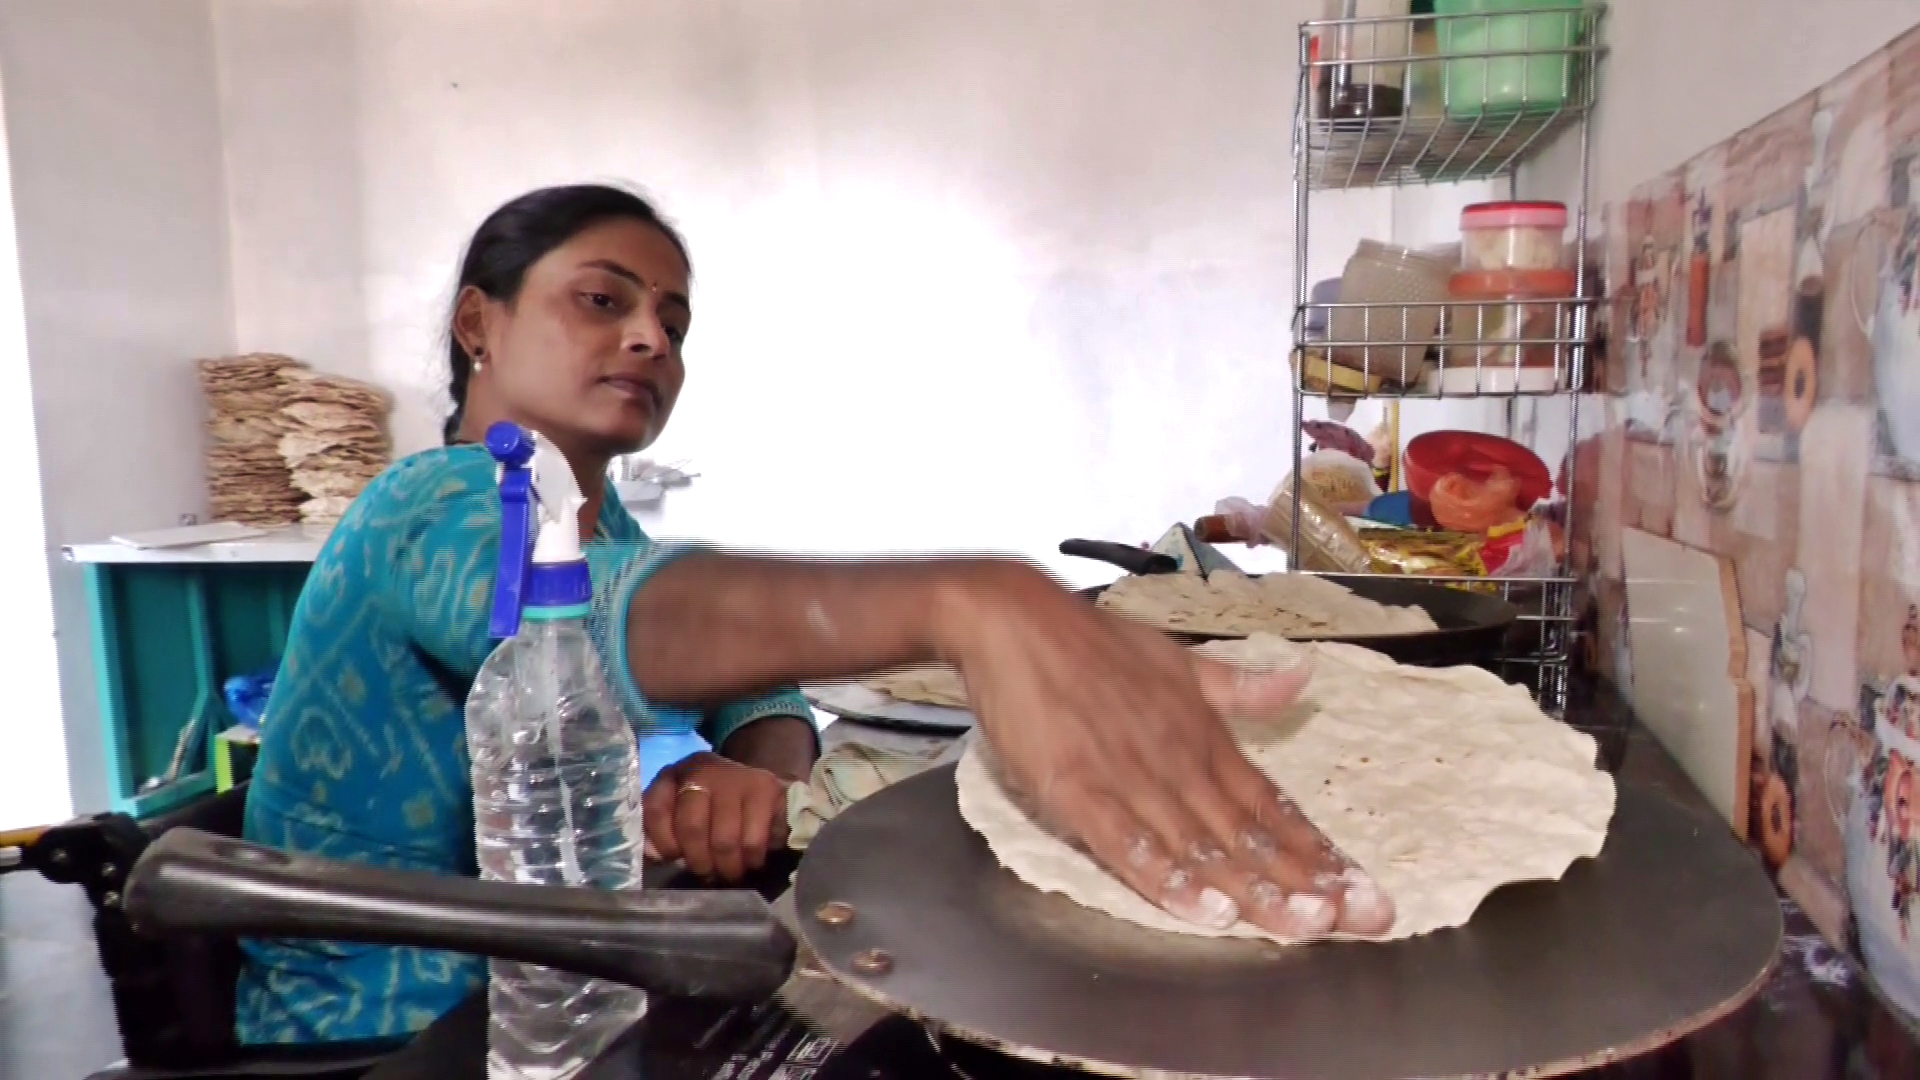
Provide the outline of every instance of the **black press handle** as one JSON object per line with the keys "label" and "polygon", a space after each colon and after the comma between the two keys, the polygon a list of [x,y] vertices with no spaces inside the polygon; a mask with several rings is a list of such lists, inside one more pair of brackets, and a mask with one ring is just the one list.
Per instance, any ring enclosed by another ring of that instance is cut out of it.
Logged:
{"label": "black press handle", "polygon": [[1061,542],[1059,548],[1060,554],[1085,558],[1108,563],[1135,575],[1172,574],[1179,569],[1179,560],[1169,555],[1115,542],[1084,539],[1070,539]]}
{"label": "black press handle", "polygon": [[748,891],[647,890],[613,891],[490,882],[457,876],[383,869],[283,852],[186,828],[173,828],[147,848],[128,877],[122,902],[136,930],[144,932],[210,932],[240,936],[298,938],[441,949],[536,964],[635,986],[663,995],[758,1002],[772,993],[791,975],[796,943],[759,894]]}

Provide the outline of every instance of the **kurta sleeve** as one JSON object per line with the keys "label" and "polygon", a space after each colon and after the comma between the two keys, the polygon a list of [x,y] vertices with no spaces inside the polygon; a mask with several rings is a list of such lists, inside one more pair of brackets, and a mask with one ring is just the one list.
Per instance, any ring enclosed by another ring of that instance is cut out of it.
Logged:
{"label": "kurta sleeve", "polygon": [[[404,626],[411,641],[462,684],[469,684],[494,646],[488,627],[499,549],[500,516],[493,460],[483,447],[462,446],[424,452],[395,465],[371,484],[351,510],[358,528],[385,539],[367,547],[376,600],[389,618]],[[626,611],[636,590],[658,570],[693,548],[643,540],[595,542],[583,545],[593,578],[595,600],[588,624],[610,687],[641,738],[690,733],[700,721],[699,711],[651,704],[639,690],[629,662]]]}
{"label": "kurta sleeve", "polygon": [[806,721],[814,733],[816,756],[820,749],[817,727],[810,705],[796,687],[786,687],[758,696],[729,702],[709,711],[704,718],[703,734],[715,746],[721,746],[735,733],[758,720],[779,716],[790,716]]}

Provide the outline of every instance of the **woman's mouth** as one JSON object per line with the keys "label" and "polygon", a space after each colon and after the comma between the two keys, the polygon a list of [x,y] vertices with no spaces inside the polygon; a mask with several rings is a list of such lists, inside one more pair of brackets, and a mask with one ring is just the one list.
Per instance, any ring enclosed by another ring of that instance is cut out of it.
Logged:
{"label": "woman's mouth", "polygon": [[658,413],[661,407],[661,394],[658,388],[652,381],[640,376],[614,375],[604,378],[600,381],[630,401],[646,403],[654,413]]}

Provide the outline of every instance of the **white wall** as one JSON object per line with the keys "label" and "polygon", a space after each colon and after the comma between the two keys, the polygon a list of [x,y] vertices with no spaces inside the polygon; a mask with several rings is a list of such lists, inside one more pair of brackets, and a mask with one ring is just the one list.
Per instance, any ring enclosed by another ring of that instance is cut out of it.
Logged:
{"label": "white wall", "polygon": [[[539,7],[506,0],[214,0],[232,202],[233,275],[240,346],[281,349],[398,387],[403,449],[437,439],[444,312],[461,243],[493,205],[535,185],[604,177],[641,182],[686,229],[697,269],[688,391],[656,455],[692,459],[703,477],[669,497],[666,530],[799,549],[983,547],[1047,554],[1067,535],[1144,541],[1229,494],[1265,495],[1291,453],[1286,331],[1292,289],[1289,136],[1297,20],[1319,12],[1318,0],[1072,0],[986,5],[955,0],[837,0],[791,5],[752,0],[585,0]],[[1388,201],[1355,203],[1383,235]]]}
{"label": "white wall", "polygon": [[[1613,52],[1606,65],[1601,104],[1594,132],[1593,173],[1595,201],[1619,201],[1634,188],[1756,122],[1833,78],[1920,20],[1920,0],[1613,0],[1607,22]],[[1578,149],[1571,142],[1556,146],[1527,181],[1540,187],[1567,187],[1577,178]]]}
{"label": "white wall", "polygon": [[[45,509],[45,554],[53,576],[61,690],[75,805],[92,810],[106,802],[84,598],[78,571],[58,558],[59,546],[131,529],[171,525],[181,514],[204,512],[200,433],[202,411],[189,360],[231,351],[234,321],[227,274],[226,203],[211,22],[205,0],[11,0],[0,4],[0,68],[5,78],[5,119]],[[0,757],[0,788],[14,771],[48,776],[47,758],[21,754],[17,736],[52,747],[48,718],[29,714],[10,702],[8,752]],[[49,794],[40,800],[56,814],[66,805]]]}
{"label": "white wall", "polygon": [[[0,114],[0,459],[9,466],[7,528],[0,532],[0,590],[7,598],[7,631],[0,639],[0,678],[7,686],[13,721],[7,728],[7,755],[0,759],[0,830],[59,820],[71,812],[67,777],[46,763],[65,760],[66,740],[62,725],[51,590],[46,559],[45,525],[21,283],[7,155],[4,117]],[[0,107],[4,102],[4,88],[0,85]]]}

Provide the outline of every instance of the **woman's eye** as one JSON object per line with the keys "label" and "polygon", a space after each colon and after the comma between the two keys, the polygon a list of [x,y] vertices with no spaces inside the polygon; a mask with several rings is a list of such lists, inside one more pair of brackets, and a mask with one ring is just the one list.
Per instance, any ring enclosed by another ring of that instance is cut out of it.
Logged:
{"label": "woman's eye", "polygon": [[594,292],[587,292],[582,295],[591,305],[604,309],[612,309],[617,301],[609,294]]}
{"label": "woman's eye", "polygon": [[667,336],[671,342],[677,346],[683,343],[687,335],[686,328],[673,325],[666,325],[664,328]]}

